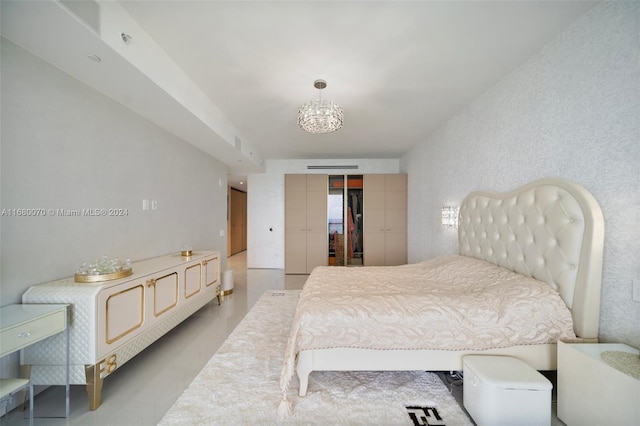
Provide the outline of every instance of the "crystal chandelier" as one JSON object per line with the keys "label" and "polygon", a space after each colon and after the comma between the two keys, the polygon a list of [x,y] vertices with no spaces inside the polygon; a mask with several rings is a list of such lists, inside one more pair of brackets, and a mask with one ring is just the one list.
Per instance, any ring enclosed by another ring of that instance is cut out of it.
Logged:
{"label": "crystal chandelier", "polygon": [[317,100],[308,102],[302,105],[298,112],[298,124],[300,128],[310,133],[326,133],[333,132],[339,129],[343,126],[344,117],[342,108],[332,102],[321,99],[321,90],[327,87],[327,83],[323,80],[316,80],[313,86],[319,90],[319,96]]}

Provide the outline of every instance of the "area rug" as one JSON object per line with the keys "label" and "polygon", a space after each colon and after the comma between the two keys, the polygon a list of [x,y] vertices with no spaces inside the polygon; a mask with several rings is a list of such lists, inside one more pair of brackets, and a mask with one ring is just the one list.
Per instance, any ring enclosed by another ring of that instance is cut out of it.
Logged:
{"label": "area rug", "polygon": [[310,425],[471,425],[472,423],[456,402],[449,390],[435,374],[426,372],[311,372],[308,391],[305,397],[297,397],[298,379],[292,380],[290,394],[293,404],[293,415],[283,422],[278,420],[277,412],[281,397],[279,382],[287,340],[300,291],[279,291],[267,290],[163,418],[159,425],[268,425],[285,424]]}

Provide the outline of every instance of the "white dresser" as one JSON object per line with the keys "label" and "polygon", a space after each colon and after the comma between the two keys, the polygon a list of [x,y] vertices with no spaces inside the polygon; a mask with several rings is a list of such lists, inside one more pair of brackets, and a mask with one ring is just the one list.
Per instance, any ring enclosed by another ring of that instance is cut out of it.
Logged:
{"label": "white dresser", "polygon": [[[71,384],[82,384],[87,386],[90,407],[93,411],[100,405],[103,380],[125,363],[210,301],[219,295],[220,267],[220,253],[213,251],[202,251],[185,258],[178,253],[132,263],[133,274],[125,278],[97,283],[76,283],[72,277],[31,287],[22,295],[23,303],[64,303],[70,305],[69,337],[70,341],[70,359],[69,380]],[[22,352],[21,363],[27,368],[32,384],[53,385],[65,383],[65,359],[57,355],[63,352],[66,343],[64,337],[54,337],[26,348]]]}

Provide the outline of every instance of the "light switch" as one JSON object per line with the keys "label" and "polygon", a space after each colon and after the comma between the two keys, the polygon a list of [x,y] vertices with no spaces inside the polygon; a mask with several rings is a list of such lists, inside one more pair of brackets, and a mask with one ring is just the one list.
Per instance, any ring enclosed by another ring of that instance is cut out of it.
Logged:
{"label": "light switch", "polygon": [[224,229],[220,229],[219,233],[220,237],[224,237],[225,235],[225,231]]}
{"label": "light switch", "polygon": [[157,210],[158,206],[157,200],[152,200],[151,203],[151,209],[153,210]]}
{"label": "light switch", "polygon": [[142,209],[145,210],[149,210],[149,200],[147,199],[143,199],[142,202]]}

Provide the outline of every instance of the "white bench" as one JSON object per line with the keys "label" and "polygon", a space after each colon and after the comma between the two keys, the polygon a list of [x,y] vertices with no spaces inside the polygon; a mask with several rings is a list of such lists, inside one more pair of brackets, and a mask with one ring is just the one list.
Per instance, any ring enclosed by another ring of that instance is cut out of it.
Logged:
{"label": "white bench", "polygon": [[522,360],[508,356],[478,355],[468,355],[463,358],[463,403],[465,408],[479,426],[488,425],[506,425],[510,426],[519,425],[551,425],[551,395],[552,385],[549,380]]}

